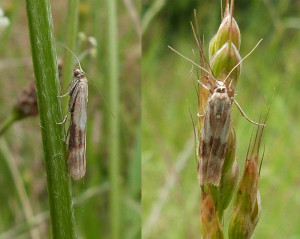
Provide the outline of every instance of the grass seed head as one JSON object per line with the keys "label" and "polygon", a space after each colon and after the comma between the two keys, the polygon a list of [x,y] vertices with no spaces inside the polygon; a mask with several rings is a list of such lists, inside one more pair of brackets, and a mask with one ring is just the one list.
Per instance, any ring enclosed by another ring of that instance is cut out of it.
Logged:
{"label": "grass seed head", "polygon": [[[209,47],[209,54],[210,64],[213,72],[216,77],[224,80],[233,68],[241,61],[241,57],[239,53],[240,46],[241,42],[241,37],[239,28],[237,23],[233,17],[233,8],[234,2],[232,1],[230,6],[229,1],[227,1],[225,10],[222,21],[219,28],[217,32],[210,42]],[[241,71],[241,65],[239,65],[230,75],[229,80],[226,82],[227,88],[232,80],[231,88],[234,90]],[[234,91],[228,93],[231,98],[234,94]]]}
{"label": "grass seed head", "polygon": [[[242,59],[236,46],[228,41],[214,54],[210,61],[210,64],[215,76],[224,80],[230,72],[241,60]],[[235,89],[236,84],[240,75],[241,69],[241,65],[239,65],[230,75],[229,80],[226,81],[227,89],[231,81],[233,81],[231,89]]]}
{"label": "grass seed head", "polygon": [[235,45],[235,46],[238,50],[240,49],[241,39],[240,31],[237,23],[233,17],[233,10],[230,9],[229,3],[227,3],[226,6],[222,21],[217,32],[210,42],[209,47],[209,54],[210,58],[227,42],[229,41]]}
{"label": "grass seed head", "polygon": [[252,234],[254,229],[253,224],[251,220],[251,216],[250,215],[245,213],[242,208],[235,208],[235,209],[232,214],[229,225],[228,234],[229,238],[234,239],[248,239],[250,238]]}
{"label": "grass seed head", "polygon": [[204,189],[202,186],[201,201],[201,218],[202,234],[202,238],[205,239],[223,239],[224,237],[223,228],[219,220],[212,197],[210,193],[211,192],[206,193]]}
{"label": "grass seed head", "polygon": [[258,221],[260,214],[261,210],[261,206],[260,197],[258,189],[259,174],[258,163],[260,146],[264,127],[258,127],[255,139],[252,145],[250,140],[249,149],[243,175],[237,191],[234,203],[234,210],[232,214],[230,219],[229,230],[229,235],[233,236],[229,238],[250,238]]}
{"label": "grass seed head", "polygon": [[222,215],[224,210],[228,207],[229,204],[232,199],[234,193],[238,182],[239,168],[238,164],[236,160],[234,160],[233,164],[229,171],[222,175],[222,177],[219,188],[219,199],[217,204],[218,206],[218,215]]}

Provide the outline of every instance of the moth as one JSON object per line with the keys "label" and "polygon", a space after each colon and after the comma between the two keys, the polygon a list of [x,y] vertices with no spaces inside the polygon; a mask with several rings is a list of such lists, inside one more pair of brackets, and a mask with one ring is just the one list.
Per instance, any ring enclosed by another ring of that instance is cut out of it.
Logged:
{"label": "moth", "polygon": [[69,92],[61,97],[69,95],[70,97],[68,105],[68,112],[63,121],[58,124],[64,124],[69,114],[71,115],[70,125],[68,131],[69,138],[68,149],[68,164],[69,170],[71,175],[74,180],[78,180],[85,176],[86,168],[86,127],[87,115],[86,111],[88,99],[88,81],[85,74],[80,65],[74,69],[73,72],[74,79],[69,86]]}
{"label": "moth", "polygon": [[206,110],[204,116],[203,126],[202,126],[198,153],[199,157],[198,162],[198,179],[200,184],[202,185],[207,183],[211,183],[215,185],[218,185],[220,181],[222,173],[222,169],[225,157],[226,149],[229,133],[231,118],[231,106],[232,102],[228,95],[225,83],[221,80],[217,80],[213,92],[208,100]]}
{"label": "moth", "polygon": [[202,70],[210,76],[205,78],[209,80],[207,85],[198,80],[202,87],[210,92],[210,95],[207,102],[206,109],[203,115],[197,115],[200,117],[204,117],[203,123],[200,134],[200,142],[198,148],[198,162],[197,166],[198,176],[198,180],[201,185],[210,183],[214,185],[218,186],[221,180],[223,164],[225,159],[226,148],[229,135],[231,119],[231,106],[234,102],[244,117],[250,122],[257,125],[264,126],[266,125],[257,123],[248,118],[232,95],[230,98],[227,92],[232,91],[231,86],[232,80],[228,86],[228,90],[225,83],[235,69],[255,50],[262,40],[260,40],[254,48],[242,59],[235,65],[224,79],[216,79],[212,73],[177,51],[170,47],[169,48]]}

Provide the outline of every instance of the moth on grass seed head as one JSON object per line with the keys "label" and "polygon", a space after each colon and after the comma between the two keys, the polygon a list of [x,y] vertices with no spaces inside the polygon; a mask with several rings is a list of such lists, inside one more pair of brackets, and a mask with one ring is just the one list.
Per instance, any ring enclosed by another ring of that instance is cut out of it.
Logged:
{"label": "moth on grass seed head", "polygon": [[253,124],[258,125],[263,125],[253,121],[246,116],[242,109],[234,98],[234,89],[232,89],[232,82],[231,75],[235,69],[240,66],[243,61],[253,52],[262,40],[260,40],[254,48],[243,59],[239,59],[237,64],[233,67],[231,69],[227,75],[222,75],[217,78],[214,75],[211,67],[208,63],[203,52],[202,45],[199,33],[198,26],[196,20],[196,32],[192,23],[192,28],[199,50],[201,65],[183,55],[177,51],[170,47],[168,47],[201,70],[201,80],[197,80],[202,87],[201,95],[202,97],[202,92],[209,92],[207,100],[201,97],[201,103],[199,99],[199,109],[203,108],[203,112],[197,114],[202,118],[198,120],[202,126],[200,132],[200,138],[198,150],[198,180],[201,186],[202,185],[210,183],[217,186],[219,185],[221,179],[223,166],[225,158],[226,150],[231,124],[231,106],[234,102],[244,117]]}

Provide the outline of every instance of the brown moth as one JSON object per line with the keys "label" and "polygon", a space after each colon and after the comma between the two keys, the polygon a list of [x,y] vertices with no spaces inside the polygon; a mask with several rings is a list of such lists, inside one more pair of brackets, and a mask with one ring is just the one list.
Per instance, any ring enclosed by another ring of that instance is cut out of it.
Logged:
{"label": "brown moth", "polygon": [[68,154],[68,165],[71,175],[74,180],[78,180],[82,178],[85,174],[86,170],[86,125],[87,115],[86,110],[88,99],[88,82],[85,74],[80,66],[74,69],[73,74],[75,79],[71,83],[69,86],[69,92],[61,97],[68,95],[70,95],[70,99],[68,105],[68,113],[61,124],[65,122],[69,113],[71,114],[70,125],[68,131],[69,135]]}
{"label": "brown moth", "polygon": [[75,68],[73,72],[75,78],[72,82],[70,86],[70,92],[69,111],[71,114],[71,119],[69,129],[69,141],[68,164],[71,175],[74,180],[78,180],[82,178],[85,174],[86,170],[86,125],[87,115],[86,110],[88,99],[88,84],[87,79],[84,72],[79,68]]}
{"label": "brown moth", "polygon": [[[257,123],[248,118],[233,96],[229,97],[227,92],[231,91],[230,95],[234,95],[231,85],[232,80],[227,89],[226,82],[229,78],[232,72],[253,52],[262,40],[260,40],[252,50],[242,59],[236,64],[224,79],[216,79],[211,72],[180,53],[169,46],[169,48],[196,66],[210,76],[205,78],[207,79],[208,86],[199,80],[198,81],[204,89],[208,90],[210,93],[206,106],[206,110],[203,115],[197,115],[200,117],[204,117],[203,123],[200,134],[200,142],[198,148],[198,163],[197,167],[198,175],[198,180],[201,185],[210,183],[214,185],[218,186],[221,180],[223,164],[225,159],[226,148],[230,129],[231,115],[231,106],[234,102],[244,118],[245,118],[250,122],[256,125],[264,126],[266,125]],[[198,47],[201,47],[200,42]]]}
{"label": "brown moth", "polygon": [[[262,126],[266,125],[257,123],[248,118],[234,98],[234,91],[231,87],[232,80],[227,89],[226,82],[229,78],[232,72],[253,52],[262,40],[260,40],[252,50],[232,68],[224,80],[215,78],[212,73],[206,70],[204,71],[209,74],[208,86],[204,85],[200,80],[199,82],[205,89],[209,90],[210,93],[204,114],[199,116],[204,118],[200,136],[200,141],[198,151],[198,180],[201,185],[209,183],[218,186],[220,182],[222,174],[222,170],[225,158],[227,143],[229,135],[231,119],[231,106],[234,102],[240,111],[243,117],[253,124]],[[229,91],[232,98],[228,95]]]}
{"label": "brown moth", "polygon": [[[260,124],[253,121],[247,117],[235,99],[228,96],[228,91],[225,84],[225,81],[219,80],[214,78],[215,84],[213,90],[205,86],[204,84],[200,82],[205,88],[209,90],[210,94],[204,115],[199,115],[199,117],[204,117],[200,135],[200,141],[198,151],[198,180],[201,185],[209,183],[218,186],[221,180],[223,164],[225,159],[226,148],[229,135],[231,119],[231,106],[234,102],[244,117],[251,123],[256,125],[265,126],[264,124]],[[229,84],[229,91],[232,91]]]}
{"label": "brown moth", "polygon": [[202,128],[201,133],[198,156],[199,154],[198,165],[198,179],[200,184],[202,185],[207,183],[211,183],[215,185],[218,185],[220,181],[222,173],[222,169],[225,157],[227,141],[228,140],[231,118],[231,105],[232,103],[227,93],[226,86],[223,81],[217,80],[215,86],[215,88],[212,94],[208,100]]}

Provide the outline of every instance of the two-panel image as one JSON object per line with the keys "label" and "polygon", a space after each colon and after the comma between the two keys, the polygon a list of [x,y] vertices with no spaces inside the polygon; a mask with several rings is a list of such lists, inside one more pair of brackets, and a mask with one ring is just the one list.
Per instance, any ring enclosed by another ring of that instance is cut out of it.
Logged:
{"label": "two-panel image", "polygon": [[267,0],[105,0],[0,0],[0,239],[209,239],[300,239],[300,112],[299,108],[300,74],[300,2],[296,0],[277,1]]}

